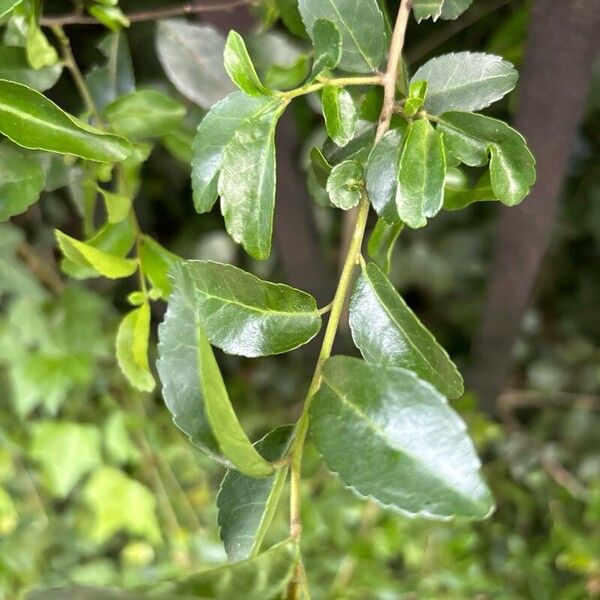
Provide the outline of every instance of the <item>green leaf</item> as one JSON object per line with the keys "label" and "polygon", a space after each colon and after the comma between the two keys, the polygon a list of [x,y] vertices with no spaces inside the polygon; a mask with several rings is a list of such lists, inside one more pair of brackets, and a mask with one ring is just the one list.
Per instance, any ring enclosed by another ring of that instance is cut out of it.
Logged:
{"label": "green leaf", "polygon": [[[173,267],[173,291],[164,321],[159,328],[159,359],[157,366],[163,386],[163,396],[177,426],[188,435],[192,443],[220,460],[218,454],[223,453],[229,464],[248,475],[262,477],[270,475],[273,469],[252,446],[241,426],[232,407],[221,375],[205,332],[202,297],[198,290],[198,281],[194,276],[197,272],[192,272],[193,262],[180,262]],[[222,320],[228,322],[226,314]]]}
{"label": "green leaf", "polygon": [[409,124],[399,159],[398,176],[398,184],[396,196],[396,205],[400,219],[414,229],[425,225],[428,217],[432,217],[441,209],[443,202],[443,186],[446,168],[444,145],[439,134],[426,119],[419,119]]}
{"label": "green leaf", "polygon": [[46,485],[53,495],[59,498],[66,498],[83,476],[102,463],[100,452],[101,438],[98,429],[94,426],[75,423],[53,421],[55,422],[38,422],[33,425],[31,443],[29,454],[32,459],[40,463]]}
{"label": "green leaf", "polygon": [[326,188],[327,182],[332,170],[332,167],[324,156],[321,150],[317,147],[313,147],[310,152],[309,156],[311,163],[311,168],[318,183],[324,188]]}
{"label": "green leaf", "polygon": [[473,187],[463,186],[454,187],[446,182],[444,200],[444,209],[451,211],[460,210],[476,202],[496,201],[497,200],[492,189],[490,175],[487,171]]}
{"label": "green leaf", "polygon": [[260,80],[257,74],[242,37],[236,31],[231,30],[227,38],[223,57],[225,69],[233,82],[245,93],[251,96],[255,96],[270,95],[271,91],[264,86]]}
{"label": "green leaf", "polygon": [[263,112],[250,118],[235,131],[223,150],[218,185],[218,190],[221,197],[221,209],[229,235],[253,257],[259,260],[265,260],[270,255],[275,197],[275,126],[285,107],[279,100],[266,106]]}
{"label": "green leaf", "polygon": [[367,247],[369,256],[380,269],[385,273],[389,273],[393,251],[397,240],[404,226],[403,223],[389,224],[381,218],[379,218],[370,236]]}
{"label": "green leaf", "polygon": [[156,515],[156,499],[150,490],[118,469],[111,467],[104,466],[94,472],[86,484],[83,491],[83,499],[93,515],[92,521],[86,524],[86,532],[92,540],[98,544],[104,543],[114,535],[122,531],[134,536],[143,538],[154,544],[160,543],[162,538]]}
{"label": "green leaf", "polygon": [[324,72],[335,69],[340,62],[342,55],[342,39],[339,31],[335,24],[330,20],[320,18],[315,21],[312,35],[314,50],[313,68],[309,79],[309,83],[313,81]]}
{"label": "green leaf", "polygon": [[241,92],[235,92],[216,104],[200,123],[193,144],[192,177],[192,184],[194,204],[197,211],[203,213],[211,210],[218,196],[217,183],[224,149],[235,133],[244,124],[259,115],[272,105],[272,99],[264,97],[258,98],[253,98]]}
{"label": "green leaf", "polygon": [[88,86],[96,104],[101,110],[112,101],[119,97],[135,90],[135,82],[132,62],[126,36],[122,33],[112,33],[106,34],[96,46],[105,57],[107,61],[102,65],[96,66],[87,74],[86,79]]}
{"label": "green leaf", "polygon": [[56,237],[59,245],[65,257],[80,267],[91,267],[100,274],[108,278],[114,279],[127,277],[133,274],[137,269],[137,261],[133,259],[128,259],[104,252],[93,246],[84,242],[79,241],[69,236],[58,230],[55,230]]}
{"label": "green leaf", "polygon": [[106,107],[104,113],[113,130],[124,136],[136,139],[163,136],[179,126],[185,115],[185,107],[179,102],[157,91],[151,90],[141,90],[132,92],[115,100]]}
{"label": "green leaf", "polygon": [[12,498],[4,488],[0,487],[0,536],[5,536],[9,535],[17,528],[19,521],[19,516]]}
{"label": "green leaf", "polygon": [[342,147],[337,146],[332,140],[327,139],[323,145],[323,153],[328,162],[333,165],[346,160],[352,159],[364,164],[366,161],[374,143],[375,133],[375,128],[374,124],[366,121],[357,121],[356,130],[354,137],[346,146]]}
{"label": "green leaf", "polygon": [[374,146],[369,155],[366,168],[366,188],[369,199],[377,214],[387,223],[392,225],[400,223],[396,202],[396,197],[398,185],[398,180],[397,176],[401,150],[406,128],[404,127],[386,132],[380,141]]}
{"label": "green leaf", "polygon": [[409,84],[409,95],[404,104],[403,111],[405,116],[409,117],[413,117],[422,107],[427,94],[428,86],[427,81],[415,80]]}
{"label": "green leaf", "polygon": [[30,157],[25,156],[9,142],[5,141],[0,144],[0,221],[5,221],[15,215],[25,212],[27,208],[37,201],[45,183],[45,174],[41,166]]}
{"label": "green leaf", "polygon": [[350,301],[350,326],[354,342],[368,362],[385,366],[402,367],[413,371],[422,379],[432,384],[446,397],[458,399],[464,392],[462,377],[446,352],[419,320],[396,290],[388,278],[376,264],[369,263],[358,278]]}
{"label": "green leaf", "polygon": [[465,11],[469,8],[473,1],[474,0],[444,0],[441,13],[441,18],[447,20],[452,20],[457,18]]}
{"label": "green leaf", "polygon": [[437,115],[449,111],[478,111],[489,106],[510,92],[516,85],[518,74],[512,65],[498,56],[482,53],[460,52],[443,55],[432,59],[419,68],[413,76],[411,82],[425,80],[427,84],[427,96],[423,106],[429,114]]}
{"label": "green leaf", "polygon": [[137,465],[140,461],[142,454],[132,441],[128,431],[125,413],[121,411],[114,411],[107,419],[103,429],[103,440],[106,451],[111,461],[118,465],[132,464]]}
{"label": "green leaf", "polygon": [[0,79],[14,81],[28,86],[39,91],[44,91],[54,86],[61,74],[62,70],[62,66],[58,64],[43,67],[40,69],[33,69],[29,64],[25,50],[21,47],[5,46],[0,46]]}
{"label": "green leaf", "polygon": [[299,12],[297,0],[275,0],[276,5],[284,25],[292,33],[300,37],[306,37],[306,31]]}
{"label": "green leaf", "polygon": [[119,7],[113,6],[104,6],[97,4],[88,7],[88,12],[107,28],[114,32],[119,32],[124,27],[129,27],[130,23],[129,20]]}
{"label": "green leaf", "polygon": [[348,210],[359,203],[364,187],[364,174],[362,165],[356,161],[348,160],[334,166],[327,181],[327,191],[332,204],[343,210]]}
{"label": "green leaf", "polygon": [[495,197],[508,206],[516,205],[526,197],[535,181],[535,160],[528,148],[524,139],[519,133],[503,122],[486,116],[471,113],[449,112],[440,117],[437,130],[443,134],[445,148],[453,155],[469,166],[482,166],[486,164],[490,155],[490,173],[492,189]]}
{"label": "green leaf", "polygon": [[455,19],[468,9],[473,0],[414,0],[413,7],[415,18],[419,21],[424,19],[431,18],[435,21],[439,18],[451,20]]}
{"label": "green leaf", "polygon": [[0,0],[0,18],[7,14],[11,11],[17,6],[22,3],[23,0]]}
{"label": "green leaf", "polygon": [[205,108],[209,108],[235,90],[223,65],[223,54],[226,40],[213,28],[206,25],[196,25],[180,19],[160,20],[157,25],[156,42],[157,53],[162,66],[169,79],[178,90],[182,94],[191,101]]}
{"label": "green leaf", "polygon": [[446,399],[430,385],[408,370],[365,363],[359,359],[339,356],[329,359],[322,369],[323,381],[310,406],[311,432],[316,445],[330,470],[338,474],[343,483],[362,497],[370,497],[386,508],[410,515],[441,519],[456,517],[485,518],[493,511],[493,500],[478,471],[480,464],[462,420],[448,405]]}
{"label": "green leaf", "polygon": [[0,79],[0,132],[17,144],[26,148],[45,150],[61,154],[69,154],[90,160],[102,162],[111,162],[122,161],[129,155],[130,145],[126,140],[114,135],[104,133],[87,125],[68,114],[40,93],[24,85]]}
{"label": "green leaf", "polygon": [[47,66],[55,65],[59,59],[56,49],[50,43],[38,24],[36,15],[32,14],[29,19],[26,41],[26,52],[29,63],[35,69],[40,69]]}
{"label": "green leaf", "polygon": [[171,283],[167,275],[169,270],[180,258],[175,254],[169,251],[148,235],[143,235],[142,237],[139,256],[144,274],[148,278],[154,289],[162,291],[161,297],[166,299],[171,291]]}
{"label": "green leaf", "polygon": [[357,113],[351,96],[344,88],[334,85],[326,85],[322,95],[323,113],[328,134],[337,145],[341,147],[347,145],[354,136],[357,118]]}
{"label": "green leaf", "polygon": [[[230,562],[235,562],[255,556],[259,552],[261,544],[274,516],[286,479],[288,469],[286,465],[280,467],[269,477],[260,479],[249,477],[235,470],[228,471],[223,480],[217,500],[220,536],[223,541]],[[293,427],[283,426],[272,431],[254,445],[265,459],[271,462],[282,459],[288,449]]]}
{"label": "green leaf", "polygon": [[114,193],[104,189],[105,188],[98,187],[98,191],[102,196],[105,202],[108,216],[108,222],[114,224],[122,222],[129,214],[131,209],[132,201],[129,196]]}
{"label": "green leaf", "polygon": [[336,26],[342,37],[342,57],[338,67],[346,71],[362,73],[372,72],[378,69],[383,59],[387,45],[387,36],[383,16],[376,0],[362,0],[359,8],[354,0],[299,0],[298,6],[307,31],[313,40],[315,22],[319,19],[325,19],[330,21]]}
{"label": "green leaf", "polygon": [[181,580],[155,584],[123,591],[84,587],[61,588],[32,592],[27,595],[27,600],[190,600],[194,598],[201,600],[238,600],[242,597],[246,600],[275,600],[281,597],[293,575],[299,558],[299,547],[287,539],[252,559],[191,575]]}
{"label": "green leaf", "polygon": [[129,312],[121,321],[116,338],[116,356],[120,369],[134,387],[141,391],[151,392],[156,385],[148,364],[148,343],[150,332],[150,305],[146,302],[139,307]]}
{"label": "green leaf", "polygon": [[277,284],[261,280],[253,275],[233,266],[210,261],[187,261],[179,264],[174,270],[175,280],[181,286],[185,285],[209,341],[227,353],[250,357],[263,356],[288,352],[310,341],[320,330],[321,318],[318,312],[315,299],[306,293],[283,284]]}

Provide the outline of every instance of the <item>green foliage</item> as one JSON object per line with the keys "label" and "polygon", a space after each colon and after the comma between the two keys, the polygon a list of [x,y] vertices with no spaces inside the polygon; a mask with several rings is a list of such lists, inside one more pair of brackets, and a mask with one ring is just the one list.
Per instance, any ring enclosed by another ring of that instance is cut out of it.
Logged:
{"label": "green foliage", "polygon": [[322,93],[323,112],[327,133],[336,144],[342,147],[347,145],[354,136],[357,117],[355,106],[349,93],[341,87],[333,85],[326,85]]}
{"label": "green foliage", "polygon": [[256,96],[269,95],[270,91],[261,83],[247,50],[243,39],[237,32],[231,31],[228,36],[225,47],[223,59],[225,69],[232,80],[242,91],[251,96]]}
{"label": "green foliage", "polygon": [[363,167],[359,162],[351,160],[346,160],[336,165],[332,170],[327,181],[326,187],[332,204],[343,210],[347,210],[357,205],[362,195],[363,181]]}

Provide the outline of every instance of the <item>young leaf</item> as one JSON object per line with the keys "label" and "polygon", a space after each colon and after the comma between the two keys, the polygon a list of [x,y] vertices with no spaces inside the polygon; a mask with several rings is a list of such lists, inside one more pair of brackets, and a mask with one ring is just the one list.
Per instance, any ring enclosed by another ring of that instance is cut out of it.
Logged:
{"label": "young leaf", "polygon": [[259,260],[264,260],[270,255],[275,197],[275,126],[285,106],[279,102],[266,106],[265,111],[249,119],[237,129],[225,147],[222,154],[218,190],[221,197],[221,209],[229,235],[247,251],[250,255]]}
{"label": "young leaf", "polygon": [[82,267],[91,267],[100,274],[108,278],[115,279],[127,277],[133,274],[137,269],[137,261],[132,259],[122,258],[118,256],[106,253],[91,245],[77,240],[69,236],[58,230],[55,230],[57,241],[65,257],[74,263]]}
{"label": "young leaf", "polygon": [[344,88],[334,85],[326,85],[323,91],[322,97],[323,113],[328,134],[338,146],[342,147],[347,145],[354,136],[357,118],[356,108],[349,93]]}
{"label": "young leaf", "polygon": [[106,134],[87,125],[65,112],[55,104],[38,92],[21,84],[0,79],[0,132],[17,144],[26,148],[45,150],[61,154],[69,154],[90,160],[102,162],[111,162],[122,161],[129,155],[130,145],[126,140],[111,134]]}
{"label": "young leaf", "polygon": [[324,188],[326,188],[327,182],[333,168],[324,156],[321,150],[317,147],[313,147],[310,152],[309,155],[311,163],[311,168],[318,183]]}
{"label": "young leaf", "polygon": [[118,6],[104,6],[100,4],[94,4],[88,8],[88,12],[98,21],[113,32],[119,32],[124,27],[130,27],[130,21]]}
{"label": "young leaf", "polygon": [[404,226],[403,222],[391,225],[379,217],[370,236],[367,247],[369,256],[380,269],[385,273],[389,273],[393,251],[397,240]]}
{"label": "young leaf", "polygon": [[386,508],[406,514],[441,519],[456,517],[485,518],[493,511],[493,500],[478,471],[480,464],[463,422],[439,392],[408,370],[369,364],[359,359],[339,356],[328,359],[322,370],[323,381],[310,406],[311,432],[316,445],[330,470],[339,475],[343,483],[362,497],[370,497]]}
{"label": "young leaf", "polygon": [[45,181],[45,173],[41,166],[30,157],[25,156],[9,142],[5,141],[0,144],[0,221],[5,221],[15,215],[25,212],[29,206],[36,202],[44,187]]}
{"label": "young leaf", "polygon": [[312,82],[325,71],[336,69],[341,59],[342,53],[342,39],[339,31],[334,22],[324,19],[319,18],[314,22],[312,40],[313,38],[314,53],[313,66],[309,81]]}
{"label": "young leaf", "polygon": [[332,204],[343,210],[348,210],[359,203],[364,185],[363,172],[363,168],[361,164],[355,161],[348,160],[336,165],[332,170],[327,182],[327,191]]}
{"label": "young leaf", "polygon": [[462,377],[446,352],[419,320],[395,289],[387,277],[376,264],[369,263],[358,278],[351,298],[349,319],[353,340],[365,359],[369,362],[386,366],[401,367],[414,371],[420,378],[432,384],[446,397],[457,398],[464,393]]}
{"label": "young leaf", "polygon": [[188,262],[179,262],[173,268],[173,291],[163,323],[159,327],[159,358],[157,366],[163,388],[163,397],[176,425],[187,435],[192,443],[217,459],[251,476],[262,477],[272,474],[272,468],[260,455],[249,441],[240,424],[231,405],[224,383],[205,332],[196,280]]}
{"label": "young leaf", "polygon": [[120,97],[106,107],[104,113],[112,129],[122,135],[136,139],[163,136],[179,126],[185,115],[185,107],[179,102],[159,92],[152,90],[140,90]]}
{"label": "young leaf", "polygon": [[0,79],[5,79],[26,85],[40,92],[52,88],[60,76],[62,71],[62,66],[59,64],[43,67],[37,70],[32,68],[28,61],[26,53],[23,48],[10,46],[0,46]]}
{"label": "young leaf", "polygon": [[[218,514],[218,522],[220,529],[220,536],[223,541],[230,562],[235,562],[255,556],[259,552],[262,541],[271,523],[285,483],[288,467],[285,465],[280,467],[269,477],[260,479],[249,477],[235,470],[228,471],[223,479],[217,500]],[[273,430],[254,445],[265,459],[271,462],[281,459],[287,451],[293,429],[293,426],[284,426]]]}
{"label": "young leaf", "polygon": [[131,198],[128,196],[111,192],[100,187],[98,187],[98,191],[104,199],[108,216],[108,222],[112,224],[120,223],[129,215],[131,208]]}
{"label": "young leaf", "polygon": [[156,37],[156,46],[159,59],[167,76],[180,93],[193,102],[205,108],[208,108],[235,90],[223,65],[223,54],[226,40],[213,28],[206,25],[196,25],[180,19],[158,21]]}
{"label": "young leaf", "polygon": [[232,30],[228,35],[224,51],[224,67],[231,79],[242,91],[251,96],[259,96],[268,95],[272,92],[263,85],[258,76],[247,50],[243,39],[236,31]]}
{"label": "young leaf", "polygon": [[152,392],[155,386],[155,381],[148,365],[148,341],[150,333],[150,305],[145,301],[141,306],[129,312],[122,320],[117,333],[116,342],[116,356],[120,369],[134,387],[141,391]]}
{"label": "young leaf", "polygon": [[398,183],[397,175],[405,128],[399,128],[386,132],[381,140],[374,146],[369,155],[366,168],[366,188],[369,199],[377,214],[387,223],[392,225],[400,223],[396,202]]}
{"label": "young leaf", "polygon": [[399,217],[410,227],[417,228],[425,225],[428,217],[432,217],[441,209],[443,201],[443,186],[446,168],[444,147],[441,136],[426,119],[419,119],[409,124],[399,159],[398,178],[398,185],[396,195],[396,205]]}
{"label": "young leaf", "polygon": [[359,8],[354,0],[299,0],[298,6],[307,31],[314,41],[314,27],[317,19],[325,19],[331,21],[337,28],[341,35],[342,41],[342,55],[339,67],[344,70],[352,72],[365,73],[372,72],[378,69],[383,59],[386,48],[387,38],[383,15],[376,0],[362,0]]}
{"label": "young leaf", "polygon": [[403,111],[405,116],[409,117],[413,117],[422,107],[427,94],[428,86],[427,81],[417,80],[413,80],[409,86],[409,95],[404,104]]}
{"label": "young leaf", "polygon": [[198,318],[210,342],[228,353],[242,356],[253,357],[284,353],[292,350],[310,341],[320,330],[321,318],[318,312],[315,299],[310,295],[286,285],[263,281],[253,275],[233,266],[210,261],[186,261],[179,264],[174,271],[176,281],[186,281]]}
{"label": "young leaf", "polygon": [[427,81],[427,96],[424,103],[425,110],[429,113],[435,115],[450,111],[478,111],[489,106],[510,92],[516,85],[518,74],[512,65],[498,56],[482,53],[461,52],[443,55],[432,59],[420,67],[412,77],[411,82]]}
{"label": "young leaf", "polygon": [[211,210],[218,196],[217,183],[224,149],[234,134],[243,124],[256,117],[272,105],[273,100],[267,97],[253,98],[241,92],[235,92],[215,105],[200,123],[193,144],[192,177],[192,184],[194,204],[197,211],[203,213]]}
{"label": "young leaf", "polygon": [[491,181],[489,172],[486,172],[473,187],[464,186],[456,187],[449,185],[446,181],[444,199],[444,209],[451,211],[460,210],[476,202],[496,201],[497,200],[492,189]]}
{"label": "young leaf", "polygon": [[469,166],[482,166],[487,163],[489,151],[491,185],[495,197],[508,206],[516,205],[526,197],[535,181],[535,160],[528,148],[524,139],[519,133],[503,122],[486,116],[470,113],[450,112],[443,114],[438,123],[438,131],[443,134],[444,144],[448,151]]}
{"label": "young leaf", "polygon": [[139,256],[143,271],[155,290],[160,290],[162,298],[166,299],[171,292],[171,283],[167,275],[169,270],[180,258],[175,254],[169,251],[148,235],[143,235],[140,247],[140,254]]}

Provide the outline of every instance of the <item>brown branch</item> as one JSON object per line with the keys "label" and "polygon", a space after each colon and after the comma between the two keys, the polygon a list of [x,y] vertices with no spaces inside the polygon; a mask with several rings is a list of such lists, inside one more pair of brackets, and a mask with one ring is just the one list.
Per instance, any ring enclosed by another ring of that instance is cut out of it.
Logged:
{"label": "brown branch", "polygon": [[[206,12],[229,11],[241,6],[250,6],[256,4],[258,0],[233,0],[229,2],[220,2],[209,4],[205,4],[197,1],[193,2],[188,2],[172,7],[155,9],[130,13],[125,15],[128,20],[132,23],[158,20],[171,17],[196,14]],[[94,17],[75,13],[52,16],[43,16],[40,20],[40,24],[44,26],[87,25],[101,25]]]}
{"label": "brown branch", "polygon": [[23,241],[19,246],[17,250],[18,255],[42,284],[55,294],[60,296],[64,289],[64,284],[59,275],[40,258],[29,243]]}

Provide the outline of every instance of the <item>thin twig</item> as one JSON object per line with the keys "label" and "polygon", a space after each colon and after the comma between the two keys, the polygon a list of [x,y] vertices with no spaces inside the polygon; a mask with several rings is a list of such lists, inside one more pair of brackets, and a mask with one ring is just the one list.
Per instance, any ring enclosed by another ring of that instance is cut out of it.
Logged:
{"label": "thin twig", "polygon": [[[172,17],[196,14],[207,12],[229,11],[242,6],[250,6],[256,4],[258,0],[233,0],[229,2],[221,2],[210,4],[206,4],[199,2],[187,2],[177,6],[129,13],[124,16],[132,23],[138,22],[153,21]],[[40,20],[40,24],[44,26],[91,25],[101,25],[98,20],[91,16],[74,13],[54,16],[43,16]]]}
{"label": "thin twig", "polygon": [[62,294],[65,286],[59,275],[41,259],[31,245],[27,241],[22,241],[17,249],[17,254],[41,283],[57,296]]}

